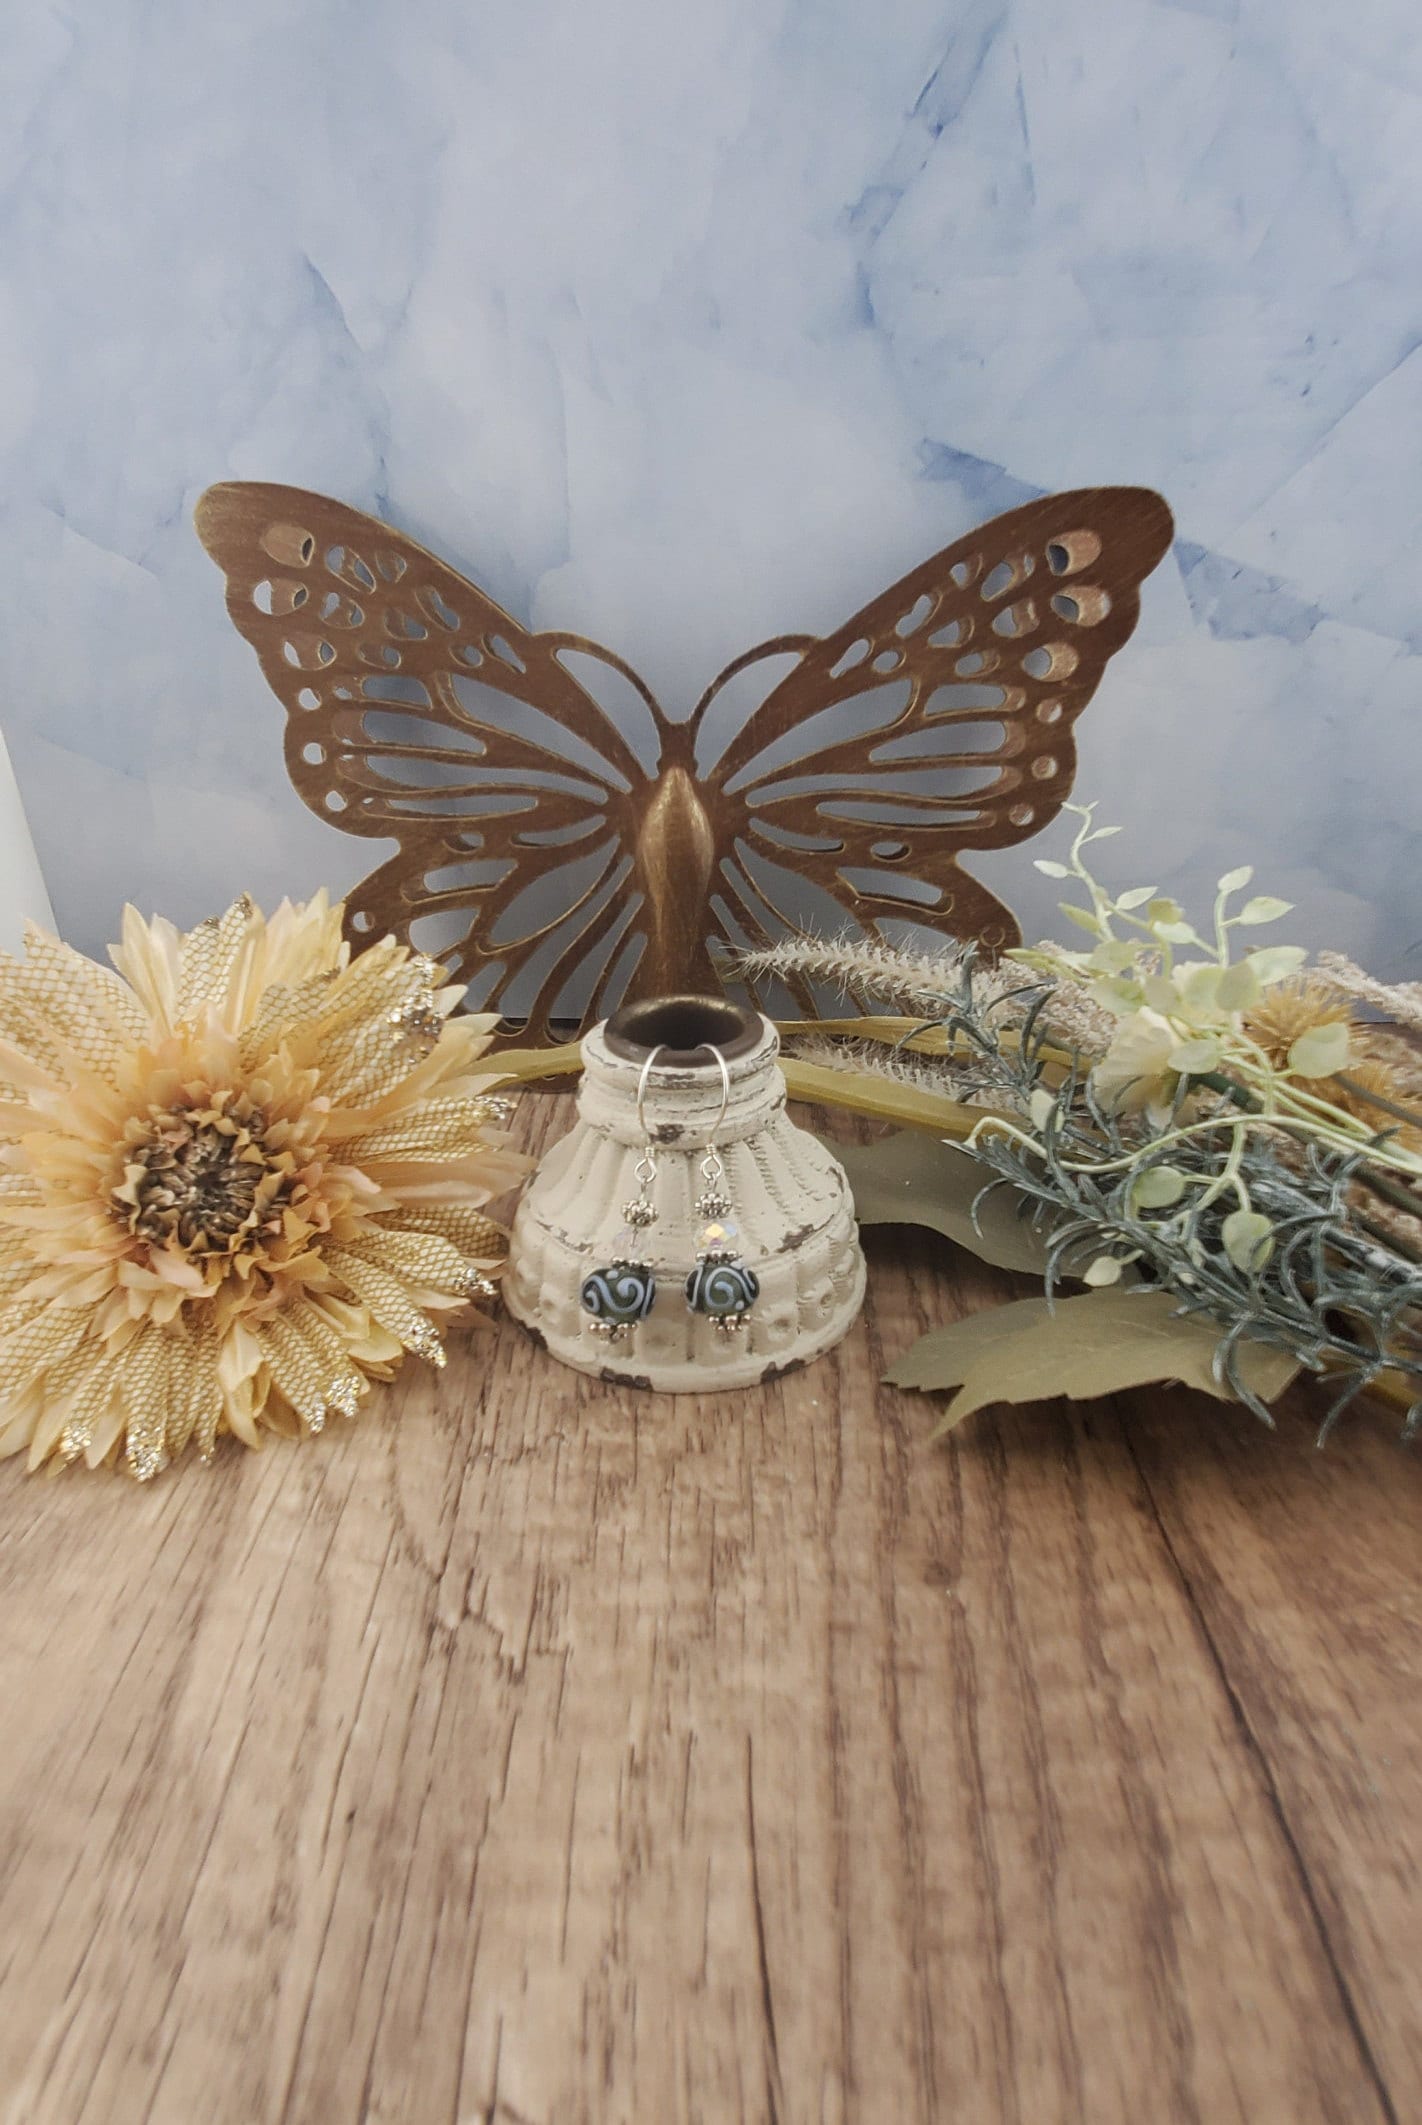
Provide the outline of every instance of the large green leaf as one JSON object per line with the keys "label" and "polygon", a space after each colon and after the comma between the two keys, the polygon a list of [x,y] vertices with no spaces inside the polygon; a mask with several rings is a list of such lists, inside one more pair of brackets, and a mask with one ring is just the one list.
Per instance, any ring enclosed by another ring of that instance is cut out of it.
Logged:
{"label": "large green leaf", "polygon": [[1041,1275],[1046,1262],[1044,1236],[1018,1214],[1019,1196],[1009,1185],[997,1188],[981,1203],[980,1231],[973,1224],[972,1204],[992,1178],[991,1170],[956,1145],[935,1141],[911,1129],[867,1145],[829,1147],[847,1172],[859,1224],[913,1224],[927,1226],[996,1266]]}
{"label": "large green leaf", "polygon": [[[1059,1397],[1089,1399],[1154,1382],[1178,1381],[1226,1401],[1235,1399],[1228,1385],[1214,1377],[1213,1359],[1222,1334],[1218,1324],[1200,1315],[1178,1315],[1175,1300],[1161,1290],[1130,1291],[1109,1287],[1049,1302],[1037,1297],[987,1309],[923,1336],[886,1375],[891,1384],[924,1391],[959,1386],[939,1429],[948,1430],[981,1407]],[[1267,1405],[1281,1394],[1301,1368],[1289,1353],[1245,1340],[1236,1351],[1240,1376],[1251,1392]]]}
{"label": "large green leaf", "polygon": [[931,1132],[935,1137],[967,1138],[988,1111],[970,1106],[946,1093],[904,1083],[869,1070],[839,1070],[791,1056],[782,1057],[781,1067],[791,1099],[832,1106]]}

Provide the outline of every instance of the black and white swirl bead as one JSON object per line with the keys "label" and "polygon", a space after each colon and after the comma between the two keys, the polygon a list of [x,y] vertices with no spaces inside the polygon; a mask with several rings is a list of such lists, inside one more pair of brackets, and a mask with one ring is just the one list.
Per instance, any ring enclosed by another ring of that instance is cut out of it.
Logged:
{"label": "black and white swirl bead", "polygon": [[746,1314],[758,1298],[760,1288],[758,1278],[742,1261],[701,1261],[695,1265],[686,1279],[685,1294],[688,1306],[695,1313],[722,1318]]}
{"label": "black and white swirl bead", "polygon": [[615,1263],[591,1272],[582,1283],[580,1295],[582,1309],[597,1320],[615,1324],[632,1324],[645,1319],[652,1309],[655,1297],[655,1280],[650,1267],[634,1263]]}

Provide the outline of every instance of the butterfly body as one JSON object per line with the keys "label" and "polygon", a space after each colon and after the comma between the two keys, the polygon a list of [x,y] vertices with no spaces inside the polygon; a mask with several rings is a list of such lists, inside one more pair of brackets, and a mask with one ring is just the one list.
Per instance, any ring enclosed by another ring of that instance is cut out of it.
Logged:
{"label": "butterfly body", "polygon": [[[467,579],[391,527],[327,498],[266,483],[230,483],[209,490],[198,505],[198,532],[226,575],[229,610],[287,711],[286,761],[298,793],[326,821],[397,848],[348,895],[346,921],[355,944],[391,930],[437,952],[470,987],[470,1004],[526,1019],[525,1040],[574,1031],[626,997],[719,990],[712,948],[762,944],[787,929],[910,922],[1003,947],[1019,937],[1009,910],[958,865],[959,855],[1024,841],[1058,812],[1076,771],[1071,727],[1137,617],[1139,584],[1170,542],[1170,511],[1149,489],[1088,489],[1031,502],[931,557],[827,637],[782,636],[735,659],[684,722],[672,723],[629,664],[582,636],[524,629]],[[711,757],[698,758],[724,688],[764,659],[786,668]]]}
{"label": "butterfly body", "polygon": [[715,994],[719,986],[706,942],[711,922],[709,903],[717,849],[717,834],[689,757],[672,759],[661,767],[642,816],[634,822],[635,888],[646,911],[647,945],[628,988],[629,1000],[677,992]]}

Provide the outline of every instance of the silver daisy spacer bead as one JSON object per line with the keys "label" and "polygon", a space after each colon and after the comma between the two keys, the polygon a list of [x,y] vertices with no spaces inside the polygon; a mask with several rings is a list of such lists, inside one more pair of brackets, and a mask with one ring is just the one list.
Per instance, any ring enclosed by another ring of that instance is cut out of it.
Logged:
{"label": "silver daisy spacer bead", "polygon": [[601,1319],[594,1319],[587,1322],[588,1331],[595,1339],[609,1346],[615,1346],[627,1340],[630,1332],[628,1323]]}
{"label": "silver daisy spacer bead", "polygon": [[711,1220],[724,1218],[732,1208],[729,1198],[714,1189],[709,1189],[696,1199],[695,1208],[698,1215],[704,1219]]}
{"label": "silver daisy spacer bead", "polygon": [[628,1201],[622,1207],[622,1214],[628,1225],[638,1228],[646,1228],[656,1222],[659,1213],[651,1202],[639,1197]]}

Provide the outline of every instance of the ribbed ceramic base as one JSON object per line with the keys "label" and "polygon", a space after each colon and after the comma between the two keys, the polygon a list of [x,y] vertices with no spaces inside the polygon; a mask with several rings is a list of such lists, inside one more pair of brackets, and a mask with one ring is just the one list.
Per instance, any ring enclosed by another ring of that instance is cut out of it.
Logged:
{"label": "ribbed ceramic base", "polygon": [[559,1359],[577,1369],[670,1392],[744,1387],[822,1354],[842,1337],[862,1305],[865,1271],[844,1172],[823,1145],[789,1121],[774,1028],[765,1021],[748,1051],[730,1061],[731,1096],[717,1136],[742,1257],[760,1281],[760,1296],[738,1332],[726,1337],[711,1320],[688,1311],[683,1289],[704,1220],[693,1207],[705,1184],[699,1169],[723,1096],[719,1071],[711,1057],[691,1068],[656,1068],[643,1106],[659,1164],[653,1195],[658,1213],[640,1248],[659,1280],[655,1305],[625,1343],[607,1345],[580,1306],[582,1280],[614,1257],[626,1226],[625,1205],[639,1193],[635,1169],[645,1141],[637,1124],[636,1087],[644,1051],[610,1049],[603,1026],[583,1041],[585,1071],[574,1130],[547,1153],[524,1193],[515,1221],[502,1291],[509,1309]]}

